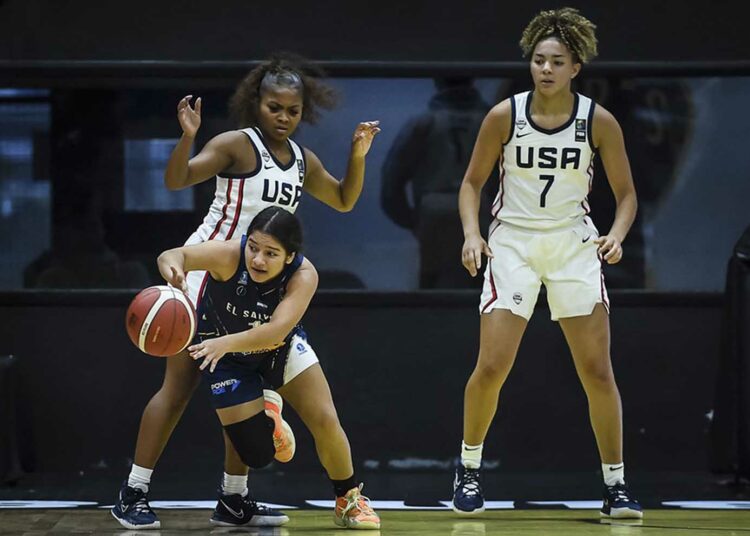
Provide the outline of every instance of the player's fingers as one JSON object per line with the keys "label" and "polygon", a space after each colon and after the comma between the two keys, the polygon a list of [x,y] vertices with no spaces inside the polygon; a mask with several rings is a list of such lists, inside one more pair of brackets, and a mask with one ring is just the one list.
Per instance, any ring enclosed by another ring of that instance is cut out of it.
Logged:
{"label": "player's fingers", "polygon": [[195,103],[195,112],[199,115],[201,114],[202,102],[202,101],[201,97],[198,97]]}
{"label": "player's fingers", "polygon": [[599,237],[595,239],[594,238],[593,243],[597,244],[601,244],[603,243],[605,239],[601,237]]}
{"label": "player's fingers", "polygon": [[483,251],[485,255],[489,258],[494,258],[494,255],[491,250],[487,243],[484,243],[483,246]]}

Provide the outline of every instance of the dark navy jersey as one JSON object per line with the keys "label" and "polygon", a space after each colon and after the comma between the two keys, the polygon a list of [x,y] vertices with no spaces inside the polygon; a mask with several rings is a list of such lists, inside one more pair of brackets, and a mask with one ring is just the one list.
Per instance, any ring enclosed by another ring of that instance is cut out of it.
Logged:
{"label": "dark navy jersey", "polygon": [[[301,254],[296,254],[294,260],[284,268],[281,274],[266,283],[256,283],[250,278],[246,265],[245,253],[247,236],[243,234],[240,245],[241,253],[237,270],[233,276],[223,283],[209,277],[199,304],[198,313],[198,322],[195,343],[229,334],[239,333],[269,322],[273,313],[285,294],[288,282],[303,262],[304,258]],[[225,358],[238,359],[246,363],[248,356],[257,357],[259,361],[266,357],[272,357],[283,351],[287,351],[287,344],[294,335],[303,329],[297,324],[284,339],[284,345],[277,349],[264,351],[227,353]]]}

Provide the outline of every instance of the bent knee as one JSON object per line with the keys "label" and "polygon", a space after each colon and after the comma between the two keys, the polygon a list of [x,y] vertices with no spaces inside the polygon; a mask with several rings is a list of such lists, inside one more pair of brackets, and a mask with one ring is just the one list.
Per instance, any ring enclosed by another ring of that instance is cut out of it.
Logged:
{"label": "bent knee", "polygon": [[503,382],[507,377],[511,368],[512,360],[508,358],[498,358],[494,357],[489,359],[480,359],[475,368],[475,375],[479,381],[492,383]]}
{"label": "bent knee", "polygon": [[323,435],[329,435],[337,432],[342,429],[335,409],[332,408],[317,412],[308,418],[308,422],[306,423],[311,432],[314,436]]}
{"label": "bent knee", "polygon": [[273,438],[274,421],[262,412],[240,422],[223,426],[240,458],[244,464],[253,469],[259,469],[267,465],[273,460],[275,453]]}

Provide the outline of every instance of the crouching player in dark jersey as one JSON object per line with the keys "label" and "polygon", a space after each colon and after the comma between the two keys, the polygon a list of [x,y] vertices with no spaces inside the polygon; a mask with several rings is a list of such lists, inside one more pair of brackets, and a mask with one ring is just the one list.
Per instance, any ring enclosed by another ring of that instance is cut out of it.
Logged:
{"label": "crouching player in dark jersey", "polygon": [[[260,212],[251,222],[245,236],[231,241],[211,241],[169,250],[160,255],[158,263],[161,274],[172,285],[186,290],[185,273],[194,270],[205,270],[211,273],[198,308],[198,328],[194,344],[187,349],[199,366],[211,386],[213,404],[222,426],[245,464],[252,468],[261,468],[273,460],[275,453],[273,436],[274,422],[264,411],[263,382],[264,378],[293,407],[313,435],[319,458],[334,488],[336,499],[334,518],[336,525],[349,528],[379,528],[381,522],[355,480],[349,442],[339,422],[326,378],[299,322],[306,311],[317,287],[318,277],[315,268],[300,252],[302,241],[301,226],[295,216],[279,207],[269,207]],[[211,521],[215,524],[226,525],[246,524],[251,520],[238,520],[232,511],[242,511],[242,503],[236,508],[221,497]]]}

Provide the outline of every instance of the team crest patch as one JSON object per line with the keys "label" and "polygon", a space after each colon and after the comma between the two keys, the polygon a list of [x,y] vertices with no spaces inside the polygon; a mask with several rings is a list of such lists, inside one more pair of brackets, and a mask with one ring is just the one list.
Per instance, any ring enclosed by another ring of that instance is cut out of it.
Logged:
{"label": "team crest patch", "polygon": [[240,277],[240,279],[238,283],[240,285],[247,285],[248,283],[248,278],[249,276],[247,271],[243,271]]}
{"label": "team crest patch", "polygon": [[299,159],[297,161],[297,165],[299,176],[299,181],[301,184],[304,180],[304,173],[305,175],[304,169],[304,165],[303,160]]}
{"label": "team crest patch", "polygon": [[522,293],[517,292],[513,294],[512,298],[514,302],[518,305],[522,302],[523,298],[521,294]]}
{"label": "team crest patch", "polygon": [[516,125],[519,130],[523,130],[526,127],[527,123],[525,119],[521,118],[516,121]]}
{"label": "team crest patch", "polygon": [[270,156],[268,152],[264,149],[263,149],[261,153],[262,158],[265,162],[269,162],[271,157]]}

